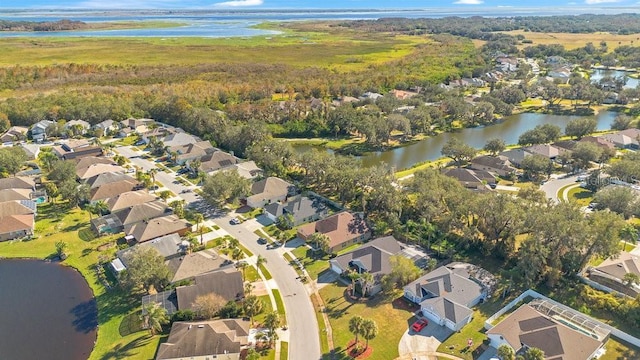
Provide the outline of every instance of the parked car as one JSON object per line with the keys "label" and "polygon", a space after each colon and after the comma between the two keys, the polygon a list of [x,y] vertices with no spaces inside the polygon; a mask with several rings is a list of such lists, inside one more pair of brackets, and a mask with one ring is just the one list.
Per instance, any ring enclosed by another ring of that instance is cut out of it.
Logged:
{"label": "parked car", "polygon": [[184,189],[180,192],[183,193],[190,193],[193,191],[190,189]]}
{"label": "parked car", "polygon": [[184,174],[188,172],[189,172],[189,170],[185,168],[182,168],[180,169],[175,173],[180,174]]}
{"label": "parked car", "polygon": [[261,237],[261,239],[260,237],[257,241],[258,244],[262,245],[267,244],[267,240],[266,239]]}
{"label": "parked car", "polygon": [[419,319],[411,325],[411,329],[416,332],[419,332],[428,325],[428,321],[425,319]]}
{"label": "parked car", "polygon": [[230,223],[234,225],[240,224],[241,222],[238,218],[234,218],[230,220]]}

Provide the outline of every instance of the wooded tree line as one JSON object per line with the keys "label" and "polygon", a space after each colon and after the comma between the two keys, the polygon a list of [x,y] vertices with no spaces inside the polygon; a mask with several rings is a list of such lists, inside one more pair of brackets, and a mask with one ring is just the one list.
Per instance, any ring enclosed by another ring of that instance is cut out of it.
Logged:
{"label": "wooded tree line", "polygon": [[18,21],[0,20],[0,31],[59,31],[85,29],[89,26],[85,22],[72,20],[63,19],[58,21],[46,21],[42,22],[28,21]]}

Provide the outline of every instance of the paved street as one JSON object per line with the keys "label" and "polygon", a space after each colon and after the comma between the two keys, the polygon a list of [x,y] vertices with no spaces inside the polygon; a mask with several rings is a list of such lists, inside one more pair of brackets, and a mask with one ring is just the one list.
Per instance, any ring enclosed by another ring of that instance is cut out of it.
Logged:
{"label": "paved street", "polygon": [[303,283],[297,279],[297,274],[282,256],[282,249],[275,249],[267,250],[266,246],[257,244],[258,236],[252,231],[260,226],[254,218],[238,225],[231,225],[229,222],[233,216],[225,215],[214,220],[223,229],[236,238],[247,248],[256,255],[261,254],[267,261],[267,266],[282,296],[286,313],[286,319],[290,334],[289,359],[307,359],[312,360],[321,358],[321,352],[318,333],[318,326],[314,310],[307,292]]}
{"label": "paved street", "polygon": [[567,185],[576,183],[577,175],[571,175],[571,176],[563,178],[554,179],[554,177],[541,186],[541,190],[545,192],[547,198],[552,199],[555,203],[559,202],[557,194],[558,190],[563,187]]}

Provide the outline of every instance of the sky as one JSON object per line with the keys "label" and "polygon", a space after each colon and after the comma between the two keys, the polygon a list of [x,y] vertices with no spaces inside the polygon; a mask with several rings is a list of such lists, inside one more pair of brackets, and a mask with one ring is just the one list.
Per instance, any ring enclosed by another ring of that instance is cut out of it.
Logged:
{"label": "sky", "polygon": [[46,8],[101,9],[197,9],[201,8],[216,9],[272,9],[276,8],[303,9],[400,9],[448,8],[455,7],[459,8],[532,7],[578,7],[582,8],[597,7],[637,7],[640,13],[640,0],[0,0],[0,8]]}

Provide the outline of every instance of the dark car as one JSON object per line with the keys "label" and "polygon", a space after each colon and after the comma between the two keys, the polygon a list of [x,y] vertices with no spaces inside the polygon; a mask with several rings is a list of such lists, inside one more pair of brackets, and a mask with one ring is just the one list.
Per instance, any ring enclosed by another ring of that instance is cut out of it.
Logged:
{"label": "dark car", "polygon": [[419,320],[415,322],[411,325],[411,329],[416,332],[420,332],[422,329],[428,325],[428,321],[425,319],[419,319]]}
{"label": "dark car", "polygon": [[267,244],[267,240],[266,239],[261,237],[261,239],[260,237],[257,241],[258,244],[262,245]]}

